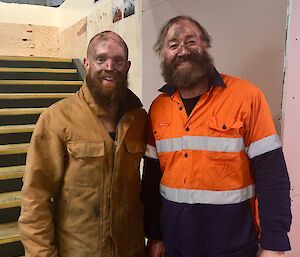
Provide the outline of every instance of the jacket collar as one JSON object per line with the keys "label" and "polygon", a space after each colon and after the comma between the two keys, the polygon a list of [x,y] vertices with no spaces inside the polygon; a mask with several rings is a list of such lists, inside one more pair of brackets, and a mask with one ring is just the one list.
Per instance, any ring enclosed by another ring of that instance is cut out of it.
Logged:
{"label": "jacket collar", "polygon": [[[214,68],[215,72],[214,76],[209,85],[209,90],[212,87],[224,87],[226,86],[219,72],[215,69]],[[177,90],[177,88],[171,85],[167,84],[166,84],[157,91],[164,93],[165,93],[169,96],[172,96]]]}
{"label": "jacket collar", "polygon": [[[137,108],[141,108],[143,106],[140,100],[131,90],[127,88],[123,97],[121,100],[119,107],[120,112],[120,116],[122,116],[126,113],[132,110]],[[86,81],[85,81],[80,89],[79,94],[97,116],[105,116],[106,112],[103,106],[97,104],[94,99],[90,92],[89,88],[87,86]]]}

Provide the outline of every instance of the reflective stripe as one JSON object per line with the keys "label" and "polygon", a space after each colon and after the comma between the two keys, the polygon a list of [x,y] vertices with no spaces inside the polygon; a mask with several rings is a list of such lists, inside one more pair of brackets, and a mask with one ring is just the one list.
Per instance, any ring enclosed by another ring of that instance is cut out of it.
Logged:
{"label": "reflective stripe", "polygon": [[158,153],[163,152],[167,152],[182,151],[183,149],[196,150],[203,150],[221,152],[239,152],[245,149],[243,138],[229,138],[219,137],[197,136],[184,136],[181,138],[173,138],[161,140],[156,141],[156,148]]}
{"label": "reflective stripe", "polygon": [[248,199],[252,198],[255,194],[255,190],[254,185],[250,185],[247,187],[241,189],[221,191],[198,190],[192,189],[180,189],[172,188],[160,185],[160,194],[166,199],[175,202],[180,203],[197,204],[195,203],[208,204],[216,204],[216,205],[240,203]]}
{"label": "reflective stripe", "polygon": [[254,142],[250,144],[250,146],[246,148],[246,151],[250,159],[265,153],[268,152],[272,151],[281,147],[282,147],[282,144],[280,139],[278,135],[276,134],[264,138]]}
{"label": "reflective stripe", "polygon": [[156,148],[148,144],[147,143],[145,154],[145,156],[153,159],[158,159]]}

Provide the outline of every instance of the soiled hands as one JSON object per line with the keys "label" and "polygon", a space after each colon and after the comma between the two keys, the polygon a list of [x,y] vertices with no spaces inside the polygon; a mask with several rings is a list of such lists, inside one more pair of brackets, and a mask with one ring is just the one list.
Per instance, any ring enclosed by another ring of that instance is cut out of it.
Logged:
{"label": "soiled hands", "polygon": [[164,257],[165,255],[165,247],[163,241],[157,240],[148,240],[147,246],[147,250],[148,254],[147,256],[152,257]]}
{"label": "soiled hands", "polygon": [[263,250],[259,253],[261,254],[258,254],[258,257],[285,257],[285,252],[279,251],[278,251]]}

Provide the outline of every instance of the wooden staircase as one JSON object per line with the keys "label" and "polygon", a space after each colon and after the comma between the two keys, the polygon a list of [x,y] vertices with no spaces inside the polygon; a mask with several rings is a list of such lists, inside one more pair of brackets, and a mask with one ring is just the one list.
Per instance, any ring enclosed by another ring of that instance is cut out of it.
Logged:
{"label": "wooden staircase", "polygon": [[0,257],[7,257],[20,256],[24,255],[24,250],[21,243],[17,223],[20,212],[20,192],[22,185],[22,179],[25,168],[26,154],[34,126],[41,112],[45,110],[48,106],[63,98],[68,97],[78,90],[82,83],[82,75],[80,75],[78,68],[78,60],[51,58],[21,57],[14,57],[0,56]]}

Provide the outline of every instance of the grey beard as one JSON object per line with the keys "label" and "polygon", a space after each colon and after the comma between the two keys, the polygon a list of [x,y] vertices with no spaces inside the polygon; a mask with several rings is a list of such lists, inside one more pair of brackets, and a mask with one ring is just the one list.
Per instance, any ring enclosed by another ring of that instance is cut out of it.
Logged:
{"label": "grey beard", "polygon": [[[177,88],[185,88],[194,86],[205,79],[211,79],[214,73],[214,69],[213,60],[211,56],[206,51],[202,53],[192,53],[187,56],[180,57],[176,57],[170,64],[165,61],[162,61],[161,66],[162,71],[162,75],[167,83]],[[188,72],[184,71],[176,71],[178,65],[184,61],[188,61],[192,64],[192,68]]]}

